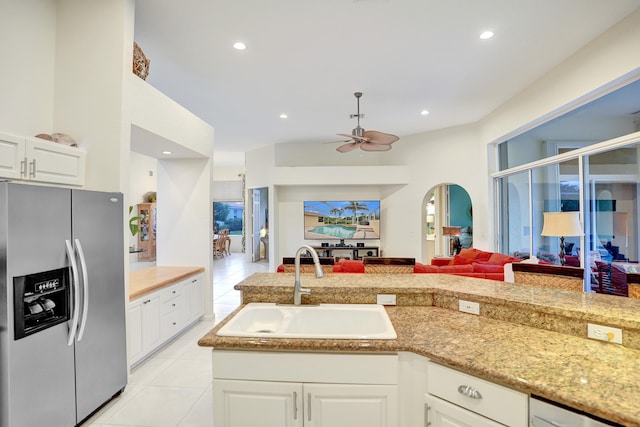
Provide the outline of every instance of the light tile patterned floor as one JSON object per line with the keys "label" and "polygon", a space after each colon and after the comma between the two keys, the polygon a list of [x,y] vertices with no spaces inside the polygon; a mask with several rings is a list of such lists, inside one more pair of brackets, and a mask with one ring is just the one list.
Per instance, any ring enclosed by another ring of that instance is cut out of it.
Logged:
{"label": "light tile patterned floor", "polygon": [[197,340],[239,305],[240,299],[239,292],[233,289],[234,285],[255,272],[268,271],[268,264],[265,260],[254,264],[245,262],[245,254],[233,253],[229,256],[214,260],[213,268],[214,304],[215,321],[200,321],[186,332],[132,371],[126,388],[123,394],[103,408],[83,425],[89,427],[119,427],[124,426],[147,427],[212,427],[211,357],[209,348],[197,347]]}

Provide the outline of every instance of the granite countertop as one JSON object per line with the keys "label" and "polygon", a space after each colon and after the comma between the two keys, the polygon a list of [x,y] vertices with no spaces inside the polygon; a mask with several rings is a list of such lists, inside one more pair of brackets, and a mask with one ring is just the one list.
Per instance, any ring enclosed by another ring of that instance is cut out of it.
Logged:
{"label": "granite countertop", "polygon": [[204,271],[204,267],[184,267],[162,266],[155,266],[130,273],[129,288],[129,299],[131,300],[168,285],[193,275]]}
{"label": "granite countertop", "polygon": [[[623,337],[635,334],[640,327],[640,301],[618,297],[526,287],[487,280],[435,274],[413,275],[331,275],[321,280],[305,275],[302,284],[312,289],[311,302],[354,303],[371,303],[377,293],[393,293],[397,295],[398,305],[385,307],[399,337],[395,340],[327,340],[219,337],[215,332],[227,322],[222,322],[199,341],[199,345],[225,349],[300,351],[341,351],[386,352],[409,351],[447,365],[526,393],[535,394],[609,420],[630,426],[640,426],[640,350],[629,347],[637,344],[633,338],[622,346],[584,338],[587,329],[575,326],[597,319],[608,325],[622,325]],[[291,302],[293,275],[269,273],[257,273],[235,286],[243,292],[243,302]],[[481,303],[481,316],[457,312],[458,297]],[[558,321],[572,324],[568,331],[557,325]]]}

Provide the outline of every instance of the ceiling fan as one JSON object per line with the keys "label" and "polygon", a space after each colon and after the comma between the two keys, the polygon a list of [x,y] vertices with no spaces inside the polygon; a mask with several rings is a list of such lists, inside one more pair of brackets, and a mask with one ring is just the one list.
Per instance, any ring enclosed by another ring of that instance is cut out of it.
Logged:
{"label": "ceiling fan", "polygon": [[371,130],[366,131],[360,126],[359,121],[362,116],[359,110],[359,102],[362,92],[355,92],[354,95],[357,100],[357,115],[351,115],[351,118],[356,117],[357,119],[357,127],[353,129],[351,134],[337,134],[340,136],[348,137],[349,139],[340,142],[346,142],[346,144],[340,146],[336,149],[338,152],[345,153],[360,148],[365,151],[387,151],[391,149],[391,144],[400,139],[398,136],[386,133]]}

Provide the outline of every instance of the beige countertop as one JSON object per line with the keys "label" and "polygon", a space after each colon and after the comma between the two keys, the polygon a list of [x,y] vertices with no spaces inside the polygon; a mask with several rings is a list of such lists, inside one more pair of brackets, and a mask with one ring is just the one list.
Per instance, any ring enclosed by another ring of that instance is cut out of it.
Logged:
{"label": "beige countertop", "polygon": [[193,275],[204,271],[204,267],[189,267],[155,266],[130,273],[129,288],[129,299],[131,300],[158,289]]}
{"label": "beige countertop", "polygon": [[[303,275],[303,286],[312,288],[311,302],[352,303],[372,303],[377,293],[396,293],[399,305],[386,308],[398,336],[397,340],[322,340],[221,337],[215,335],[224,321],[200,340],[199,345],[225,349],[304,351],[410,351],[430,359],[521,391],[538,395],[609,420],[631,426],[640,426],[640,350],[636,348],[636,336],[640,334],[640,301],[619,297],[527,287],[486,280],[435,274],[413,275],[355,275],[341,274],[319,279]],[[292,302],[293,275],[257,273],[235,286],[243,292],[243,302]],[[623,327],[623,346],[586,339],[586,323],[596,320],[607,325]],[[480,302],[482,315],[476,316],[457,311],[457,298]]]}

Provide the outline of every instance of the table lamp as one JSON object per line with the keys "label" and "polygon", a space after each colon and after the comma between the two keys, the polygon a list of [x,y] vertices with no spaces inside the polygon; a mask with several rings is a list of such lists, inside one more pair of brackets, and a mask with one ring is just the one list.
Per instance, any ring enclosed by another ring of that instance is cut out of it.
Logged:
{"label": "table lamp", "polygon": [[544,236],[560,237],[560,261],[562,266],[564,266],[566,262],[564,247],[564,236],[583,236],[584,234],[580,221],[579,212],[543,212],[543,219],[544,223],[541,235]]}
{"label": "table lamp", "polygon": [[[460,242],[458,237],[462,234],[461,230],[462,226],[443,226],[443,235],[449,237],[450,241],[449,240],[450,252],[450,256],[454,256],[454,250],[460,246]],[[458,243],[453,243],[456,242]]]}

